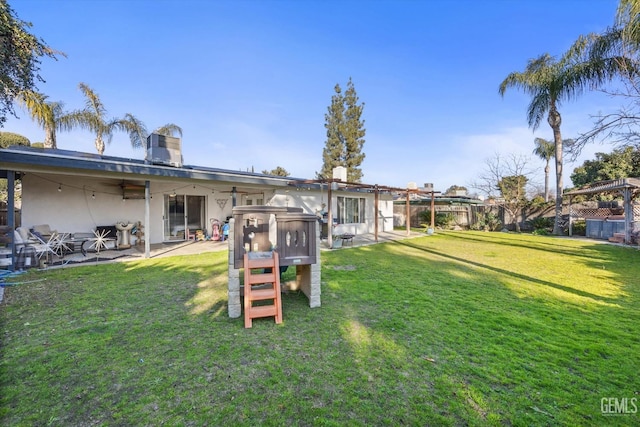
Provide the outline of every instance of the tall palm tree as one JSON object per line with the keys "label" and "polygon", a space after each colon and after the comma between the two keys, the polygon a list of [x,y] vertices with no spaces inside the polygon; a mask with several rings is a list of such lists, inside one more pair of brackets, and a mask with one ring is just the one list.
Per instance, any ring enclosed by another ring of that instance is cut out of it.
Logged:
{"label": "tall palm tree", "polygon": [[79,111],[72,113],[73,120],[80,126],[96,134],[95,146],[99,154],[102,155],[105,149],[105,143],[110,143],[112,139],[114,131],[119,130],[127,131],[126,127],[122,119],[112,118],[107,118],[107,110],[97,94],[89,86],[84,83],[80,83],[79,88],[86,97],[85,108]]}
{"label": "tall palm tree", "polygon": [[639,140],[636,129],[639,123],[640,109],[640,0],[620,0],[616,18],[615,25],[601,34],[591,34],[585,37],[589,42],[584,52],[585,59],[593,69],[604,68],[612,63],[617,65],[618,75],[624,84],[620,89],[614,89],[614,93],[628,98],[631,102],[627,103],[616,112],[599,116],[592,129],[581,135],[576,146],[578,152],[586,144],[602,137],[609,138],[612,142],[627,145],[636,145]]}
{"label": "tall palm tree", "polygon": [[555,156],[555,144],[552,142],[542,138],[535,138],[534,142],[536,146],[534,150],[533,149],[533,154],[537,156],[546,162],[544,170],[545,174],[545,202],[549,202],[549,185],[550,163],[551,159]]}
{"label": "tall palm tree", "polygon": [[520,89],[532,97],[527,110],[527,120],[529,125],[535,132],[545,115],[548,123],[553,132],[555,148],[556,181],[555,218],[553,233],[559,235],[563,233],[561,224],[563,188],[563,142],[561,132],[562,119],[559,110],[562,102],[574,100],[586,90],[596,87],[613,78],[619,70],[620,64],[614,61],[595,64],[585,60],[583,55],[589,40],[584,37],[580,37],[569,50],[559,60],[546,53],[529,61],[523,72],[511,72],[499,86],[499,92],[503,97],[508,88],[515,88]]}
{"label": "tall palm tree", "polygon": [[[146,146],[146,140],[149,134],[144,123],[132,114],[128,113],[122,118],[106,118],[107,111],[97,94],[84,83],[80,83],[79,87],[86,97],[85,109],[73,113],[72,119],[78,124],[96,134],[95,145],[98,153],[102,155],[105,149],[105,142],[110,143],[112,139],[114,131],[123,131],[128,133],[133,148],[142,148]],[[179,126],[169,123],[153,131],[168,136],[173,136],[176,134],[182,136],[182,130]]]}
{"label": "tall palm tree", "polygon": [[44,148],[57,148],[56,131],[71,130],[74,124],[70,115],[64,112],[62,103],[47,101],[47,96],[38,92],[30,91],[23,91],[18,94],[17,99],[18,103],[27,109],[33,121],[37,122],[40,127],[42,127],[45,133],[44,144]]}

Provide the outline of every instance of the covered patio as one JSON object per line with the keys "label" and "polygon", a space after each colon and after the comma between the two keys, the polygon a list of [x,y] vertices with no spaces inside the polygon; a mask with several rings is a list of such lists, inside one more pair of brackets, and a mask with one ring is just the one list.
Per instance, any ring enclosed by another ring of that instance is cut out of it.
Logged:
{"label": "covered patio", "polygon": [[[640,225],[635,225],[640,222],[640,204],[633,203],[640,193],[640,178],[622,178],[617,180],[600,181],[581,188],[567,192],[564,196],[569,196],[569,236],[573,235],[573,224],[576,219],[584,219],[596,223],[601,222],[610,226],[617,223],[624,228],[619,232],[611,226],[613,236],[616,240],[620,234],[620,243],[632,244],[640,229]],[[613,206],[583,209],[573,209],[573,203],[574,197],[582,195],[606,194],[623,195],[623,206],[621,210]]]}

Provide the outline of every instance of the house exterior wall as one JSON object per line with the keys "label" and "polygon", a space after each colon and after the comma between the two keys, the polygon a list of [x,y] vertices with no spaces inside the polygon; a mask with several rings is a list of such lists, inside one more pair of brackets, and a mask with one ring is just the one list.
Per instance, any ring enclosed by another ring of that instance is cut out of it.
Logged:
{"label": "house exterior wall", "polygon": [[[145,199],[124,199],[120,185],[121,181],[72,176],[36,174],[27,174],[23,177],[22,210],[22,224],[28,228],[40,224],[49,224],[52,230],[75,233],[82,232],[90,232],[98,226],[113,225],[118,222],[140,222],[144,224],[145,206]],[[150,185],[151,198],[150,203],[150,224],[144,226],[145,237],[153,244],[164,242],[164,195],[173,193],[205,197],[205,217],[203,221],[205,229],[210,232],[210,219],[217,219],[223,222],[231,213],[232,206],[231,197],[231,187],[220,187],[216,188],[212,185],[192,184],[169,182],[152,181]]]}
{"label": "house exterior wall", "polygon": [[[98,226],[114,225],[119,222],[142,222],[146,239],[153,244],[165,241],[164,228],[164,196],[172,193],[190,196],[205,196],[205,212],[202,221],[207,234],[211,234],[211,220],[225,221],[232,213],[232,186],[211,181],[167,180],[150,181],[150,224],[145,224],[145,199],[123,199],[122,180],[110,178],[37,173],[26,173],[22,179],[22,224],[28,228],[41,224],[48,224],[52,230],[73,233],[89,233]],[[327,191],[299,189],[275,189],[271,187],[248,189],[236,192],[236,205],[257,204],[261,201],[265,205],[302,208],[303,212],[320,216],[326,209]],[[393,230],[393,203],[390,195],[379,194],[379,214],[375,213],[375,194],[367,192],[332,191],[333,216],[337,217],[337,196],[365,198],[365,223],[339,224],[334,230],[334,234],[352,233],[357,234],[373,233],[375,229],[375,220],[377,216],[379,232]],[[133,177],[125,181],[129,183],[135,181]],[[143,181],[136,181],[138,185],[143,185]]]}
{"label": "house exterior wall", "polygon": [[[375,212],[375,197],[374,193],[338,191],[332,191],[332,215],[337,219],[337,197],[344,197],[365,198],[365,223],[357,223],[338,224],[335,228],[333,234],[351,233],[356,234],[367,234],[376,232],[374,219],[377,215],[379,232],[393,230],[393,201],[391,196],[386,194],[380,194],[378,204],[378,216]],[[327,191],[297,189],[289,190],[277,190],[269,201],[270,206],[301,207],[304,213],[314,214],[320,217],[327,209]]]}
{"label": "house exterior wall", "polygon": [[22,178],[22,225],[30,228],[35,225],[48,223],[52,230],[56,230],[60,232],[91,232],[96,226],[113,225],[119,221],[144,221],[144,200],[123,200],[120,188],[115,185],[105,184],[105,180],[95,180],[84,177],[55,175],[27,174]]}

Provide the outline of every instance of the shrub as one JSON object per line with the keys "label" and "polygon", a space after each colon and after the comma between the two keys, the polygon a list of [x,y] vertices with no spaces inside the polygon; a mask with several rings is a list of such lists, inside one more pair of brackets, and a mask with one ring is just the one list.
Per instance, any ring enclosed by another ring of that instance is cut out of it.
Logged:
{"label": "shrub", "polygon": [[541,234],[536,232],[540,230],[544,230],[548,232],[553,230],[554,222],[554,218],[550,217],[538,217],[530,220],[528,220],[535,234]]}
{"label": "shrub", "polygon": [[[446,228],[450,227],[454,220],[453,214],[449,213],[440,213],[436,212],[435,221],[435,226],[439,227]],[[431,210],[426,210],[419,213],[419,218],[422,223],[427,224],[431,223]]]}
{"label": "shrub", "polygon": [[[582,236],[586,236],[586,221],[582,220],[579,220],[572,223],[572,234],[575,235]],[[567,229],[567,233],[568,235],[568,231]]]}
{"label": "shrub", "polygon": [[495,231],[501,228],[502,224],[500,220],[496,214],[492,212],[487,212],[478,215],[478,221],[470,226],[472,230]]}

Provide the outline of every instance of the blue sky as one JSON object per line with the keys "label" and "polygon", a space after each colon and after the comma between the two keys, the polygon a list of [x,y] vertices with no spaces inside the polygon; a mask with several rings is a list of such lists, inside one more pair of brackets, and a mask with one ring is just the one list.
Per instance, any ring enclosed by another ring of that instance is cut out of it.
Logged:
{"label": "blue sky", "polygon": [[[545,52],[560,56],[579,35],[602,30],[613,23],[617,1],[609,0],[326,1],[66,0],[8,0],[20,18],[33,23],[31,31],[68,57],[43,61],[41,73],[46,80],[38,88],[52,100],[63,101],[67,109],[81,108],[84,101],[77,84],[83,81],[98,93],[113,118],[132,112],[151,129],[171,122],[183,127],[183,153],[186,164],[259,171],[282,166],[296,177],[311,178],[320,170],[325,139],[324,118],[336,83],[344,87],[351,76],[364,109],[366,157],[362,165],[365,183],[404,187],[410,182],[431,183],[441,192],[451,185],[469,185],[485,168],[484,160],[497,153],[532,154],[534,137],[553,138],[545,122],[535,134],[526,125],[527,96],[514,90],[501,99],[497,86],[511,71],[522,71],[528,60]],[[562,107],[564,139],[574,137],[591,126],[590,115],[614,109],[618,101],[594,92]],[[58,134],[58,148],[95,152],[93,135],[83,131]],[[9,118],[3,130],[24,134],[33,142],[43,141],[43,132],[19,109],[20,119]],[[104,154],[142,159],[144,150],[132,150],[127,135],[117,132]],[[577,163],[565,165],[567,172],[597,151],[611,151],[610,146],[589,146]],[[543,182],[542,160],[532,158],[530,165],[539,169],[538,182]]]}

